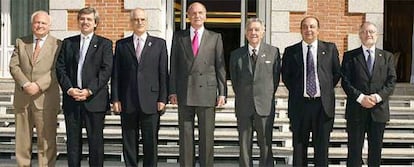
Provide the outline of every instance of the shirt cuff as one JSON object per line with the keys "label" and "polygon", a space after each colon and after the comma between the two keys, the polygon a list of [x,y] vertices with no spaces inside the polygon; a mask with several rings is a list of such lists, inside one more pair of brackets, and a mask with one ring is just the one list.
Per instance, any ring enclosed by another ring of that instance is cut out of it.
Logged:
{"label": "shirt cuff", "polygon": [[27,82],[23,84],[22,87],[23,88],[24,88],[30,84],[32,82]]}
{"label": "shirt cuff", "polygon": [[377,93],[373,94],[375,96],[377,103],[379,103],[383,100],[382,99],[379,95],[380,94],[375,94]]}
{"label": "shirt cuff", "polygon": [[356,100],[357,102],[361,104],[364,96],[366,96],[364,94],[360,94]]}

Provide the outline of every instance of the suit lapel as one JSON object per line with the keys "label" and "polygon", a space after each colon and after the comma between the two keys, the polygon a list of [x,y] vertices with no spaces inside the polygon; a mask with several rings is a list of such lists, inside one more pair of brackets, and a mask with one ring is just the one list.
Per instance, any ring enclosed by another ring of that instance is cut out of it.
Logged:
{"label": "suit lapel", "polygon": [[324,64],[323,61],[325,60],[325,56],[327,51],[326,44],[325,46],[322,42],[318,41],[317,56],[316,54],[317,64],[317,72],[319,73],[321,66],[319,65]]}
{"label": "suit lapel", "polygon": [[88,48],[86,53],[85,58],[84,64],[87,64],[89,60],[93,58],[93,56],[95,53],[98,47],[98,38],[95,36],[97,35],[93,35]]}
{"label": "suit lapel", "polygon": [[33,53],[34,49],[33,49],[35,46],[34,47],[35,43],[33,42],[33,38],[26,38],[24,42],[26,45],[25,44],[26,55],[28,56],[28,60],[29,59],[31,64],[34,65],[33,61],[32,57],[33,59]]}
{"label": "suit lapel", "polygon": [[79,35],[75,37],[72,42],[72,50],[76,51],[74,53],[74,55],[77,63],[79,62],[80,54],[79,56],[80,44],[80,35]]}
{"label": "suit lapel", "polygon": [[[190,57],[190,59],[194,60],[194,55],[192,51],[192,47],[190,46],[192,46],[191,41],[190,31],[188,28],[185,33],[182,39],[182,41],[181,41],[185,49],[185,53],[186,52],[188,53],[184,54]],[[200,46],[201,48],[201,45]]]}
{"label": "suit lapel", "polygon": [[241,59],[239,59],[243,62],[240,62],[240,66],[243,67],[243,65],[247,65],[249,73],[252,75],[253,75],[252,68],[250,56],[248,48],[248,45],[245,45],[240,52],[242,53],[236,55],[240,55]]}
{"label": "suit lapel", "polygon": [[148,33],[147,38],[144,45],[141,55],[141,61],[142,63],[147,56],[147,54],[145,54],[149,51],[147,50],[150,50],[153,42],[153,39]]}
{"label": "suit lapel", "polygon": [[129,52],[131,53],[126,55],[132,56],[130,57],[134,60],[135,60],[134,62],[138,63],[137,60],[136,54],[134,46],[133,35],[131,35],[128,39],[127,38],[128,42],[126,42],[126,46],[128,50],[128,52]]}
{"label": "suit lapel", "polygon": [[364,70],[368,77],[369,76],[370,76],[366,62],[364,52],[363,54],[363,49],[364,48],[360,47],[359,52],[356,57],[358,61],[364,69]]}
{"label": "suit lapel", "polygon": [[42,58],[43,60],[45,56],[49,56],[51,54],[48,54],[51,49],[52,49],[51,47],[53,46],[52,43],[53,42],[50,36],[48,36],[45,41],[41,49],[38,57],[35,63],[34,64],[38,63]]}
{"label": "suit lapel", "polygon": [[381,61],[384,61],[384,59],[382,59],[383,54],[384,54],[382,50],[378,49],[375,49],[375,57],[373,66],[372,75],[373,76],[379,71],[378,68],[379,70],[378,65],[381,64],[385,64]]}
{"label": "suit lapel", "polygon": [[300,42],[296,44],[295,52],[297,53],[294,53],[294,57],[296,61],[296,63],[299,67],[298,71],[299,70],[301,70],[302,75],[304,70],[304,65],[302,46],[301,42]]}

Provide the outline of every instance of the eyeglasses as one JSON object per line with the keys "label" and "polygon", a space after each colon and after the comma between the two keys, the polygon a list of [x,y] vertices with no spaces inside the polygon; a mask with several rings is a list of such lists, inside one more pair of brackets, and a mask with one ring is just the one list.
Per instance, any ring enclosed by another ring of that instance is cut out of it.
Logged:
{"label": "eyeglasses", "polygon": [[367,33],[370,34],[374,34],[377,32],[374,30],[362,30],[364,31],[360,31],[360,33],[367,34]]}

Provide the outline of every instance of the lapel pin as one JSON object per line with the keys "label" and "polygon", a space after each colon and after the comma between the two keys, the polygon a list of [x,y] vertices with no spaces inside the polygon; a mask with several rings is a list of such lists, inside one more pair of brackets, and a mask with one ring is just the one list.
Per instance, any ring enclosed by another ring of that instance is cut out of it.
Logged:
{"label": "lapel pin", "polygon": [[148,45],[150,48],[152,44],[152,42],[149,42]]}
{"label": "lapel pin", "polygon": [[322,54],[324,55],[325,53],[323,50]]}
{"label": "lapel pin", "polygon": [[380,58],[382,55],[383,54],[379,54]]}
{"label": "lapel pin", "polygon": [[262,55],[261,56],[261,57],[265,57],[267,55],[264,54]]}
{"label": "lapel pin", "polygon": [[96,44],[92,47],[96,48],[98,46]]}

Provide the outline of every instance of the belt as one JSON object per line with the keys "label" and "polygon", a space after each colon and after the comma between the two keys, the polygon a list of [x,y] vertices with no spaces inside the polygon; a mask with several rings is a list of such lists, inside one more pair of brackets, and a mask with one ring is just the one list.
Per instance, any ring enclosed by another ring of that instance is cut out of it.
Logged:
{"label": "belt", "polygon": [[306,100],[311,101],[320,100],[320,97],[302,97]]}

